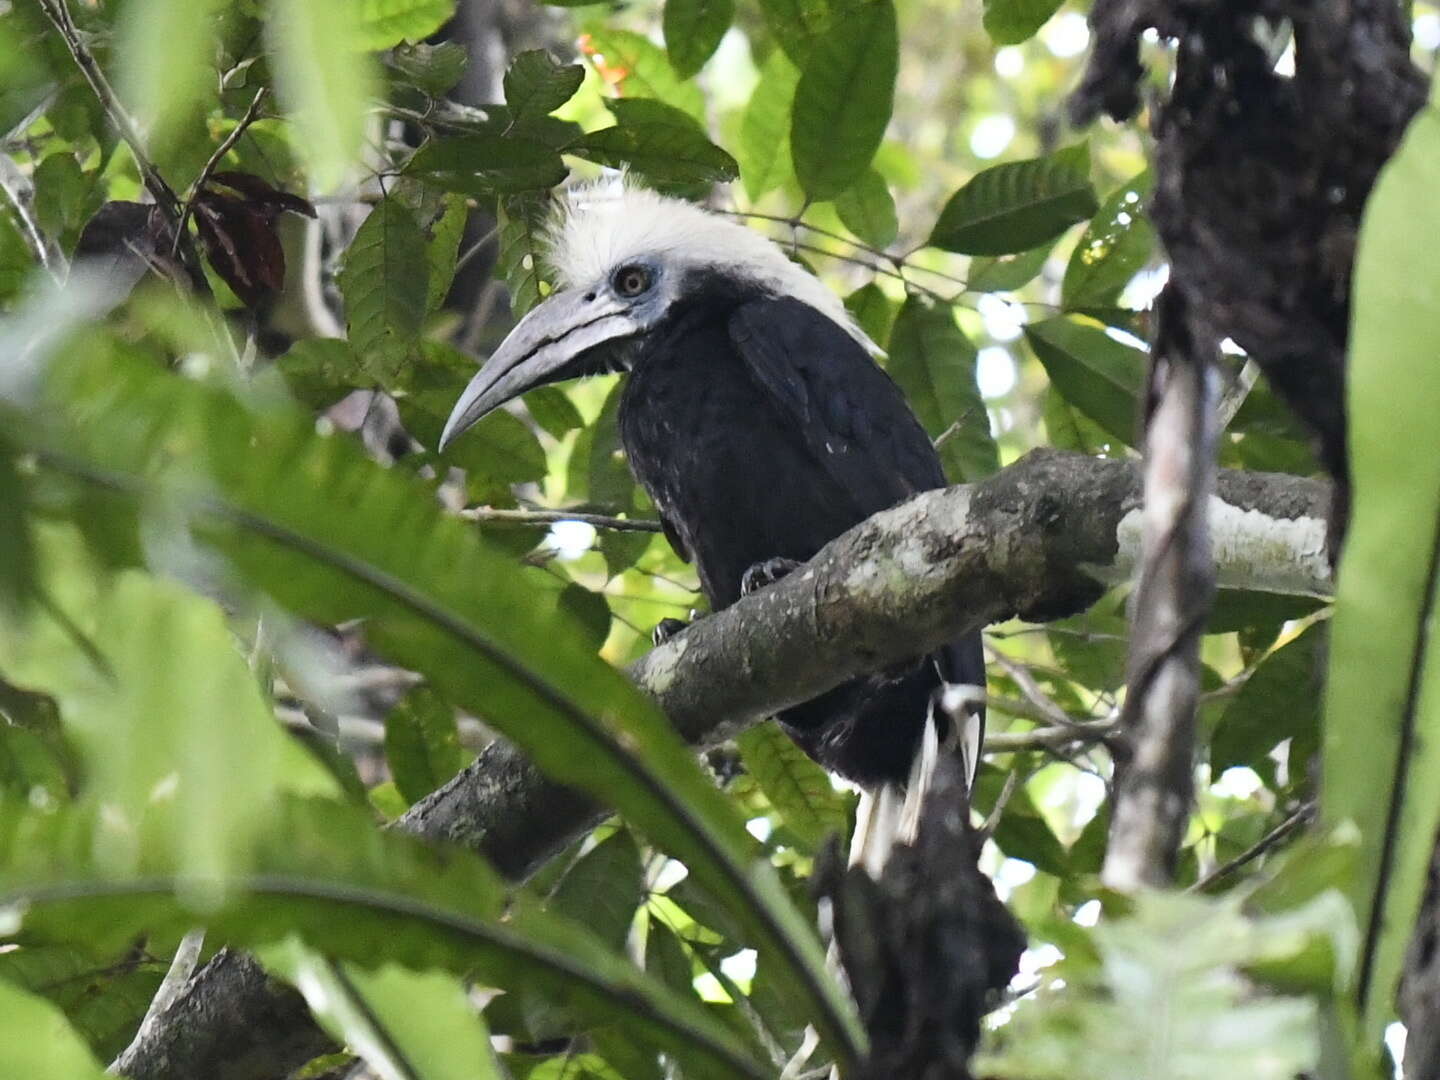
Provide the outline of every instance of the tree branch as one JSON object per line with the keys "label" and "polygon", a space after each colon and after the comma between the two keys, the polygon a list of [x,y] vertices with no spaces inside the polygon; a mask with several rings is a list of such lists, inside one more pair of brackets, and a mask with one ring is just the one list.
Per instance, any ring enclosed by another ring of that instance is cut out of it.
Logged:
{"label": "tree branch", "polygon": [[[658,702],[687,741],[701,748],[849,678],[926,652],[964,632],[1015,616],[1040,621],[1076,614],[1133,571],[1139,555],[1140,472],[1134,463],[1038,450],[981,484],[926,493],[866,521],[830,544],[805,567],[727,609],[699,621],[631,666],[630,675]],[[454,842],[488,857],[506,876],[521,879],[604,817],[605,811],[585,796],[547,780],[508,744],[494,744],[462,773],[409,810],[397,826],[426,839]],[[1210,508],[1221,585],[1316,595],[1329,594],[1324,534],[1325,484],[1292,476],[1221,472]],[[153,1055],[137,1046],[122,1071],[134,1080],[174,1080],[207,1073],[206,1064],[218,1058],[159,1052],[173,1021],[187,1026],[186,1044],[196,1052],[223,1043],[233,1056],[238,1040],[302,1052],[312,1046],[292,1029],[250,1023],[242,1032],[205,1004],[216,994],[234,995],[225,969],[205,969],[158,1024]],[[227,1072],[227,1080],[266,1080],[306,1060],[267,1054],[267,1071]],[[1061,728],[1053,737],[1074,741],[1076,732]],[[219,1024],[206,1041],[199,1028]]]}

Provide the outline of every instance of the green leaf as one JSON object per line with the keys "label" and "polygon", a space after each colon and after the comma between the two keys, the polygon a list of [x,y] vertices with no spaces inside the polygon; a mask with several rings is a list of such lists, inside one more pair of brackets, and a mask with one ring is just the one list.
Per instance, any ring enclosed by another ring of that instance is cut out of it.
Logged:
{"label": "green leaf", "polygon": [[792,113],[791,148],[796,175],[807,197],[816,201],[834,198],[862,177],[878,149],[891,116],[898,63],[898,43],[894,8],[889,0],[870,0],[847,14],[816,39],[808,53],[796,91]]}
{"label": "green leaf", "polygon": [[767,28],[772,32],[787,56],[796,64],[804,63],[816,38],[841,18],[849,9],[860,5],[850,0],[759,0]]}
{"label": "green leaf", "polygon": [[[0,954],[0,985],[8,983],[44,998],[62,1010],[73,1029],[101,1060],[113,1060],[129,1043],[166,973],[163,960],[137,957],[129,946],[119,951],[94,950],[81,943],[73,946],[23,944]],[[147,951],[152,955],[162,952],[162,944],[155,941]]]}
{"label": "green leaf", "polygon": [[[296,937],[325,955],[368,971],[390,962],[417,971],[443,971],[507,990],[529,989],[595,1023],[620,1021],[637,1042],[670,1052],[701,1077],[765,1077],[736,1038],[689,1001],[679,998],[598,941],[587,929],[519,900],[507,910],[504,885],[482,861],[460,850],[437,851],[393,830],[377,830],[366,812],[332,803],[283,799],[274,806],[275,822],[265,833],[255,859],[255,872],[223,907],[205,909],[206,928],[218,939],[253,949]],[[79,937],[119,946],[144,934],[173,934],[195,923],[198,914],[175,899],[182,881],[160,869],[137,879],[106,879],[87,872],[82,860],[99,839],[95,815],[38,814],[6,806],[0,824],[0,905],[24,905],[23,933],[42,943]]]}
{"label": "green leaf", "polygon": [[1154,245],[1154,232],[1143,210],[1144,198],[1153,186],[1153,175],[1147,170],[1112,194],[1100,208],[1074,248],[1065,272],[1062,287],[1062,306],[1068,309],[1114,306],[1124,288],[1149,259]]}
{"label": "green leaf", "polygon": [[372,389],[378,383],[347,340],[314,338],[297,341],[276,363],[291,391],[299,400],[316,409],[327,407],[337,401],[352,389]]}
{"label": "green leaf", "polygon": [[368,971],[358,965],[338,963],[292,939],[264,951],[262,957],[269,969],[277,971],[300,989],[317,1020],[341,1043],[348,1046],[380,1076],[419,1080],[500,1080],[501,1075],[485,1025],[456,977],[434,972],[420,973],[389,965]]}
{"label": "green leaf", "polygon": [[567,151],[597,163],[615,168],[629,166],[654,181],[682,183],[726,182],[738,176],[738,165],[728,153],[713,144],[685,113],[657,101],[620,99],[608,103],[620,122],[615,126],[587,133],[567,147]]}
{"label": "green leaf", "polygon": [[564,390],[557,386],[543,386],[527,392],[524,399],[526,407],[534,421],[554,438],[561,439],[570,431],[583,426],[583,417]]}
{"label": "green leaf", "polygon": [[368,107],[374,88],[373,64],[364,51],[371,47],[355,16],[352,0],[273,0],[265,27],[275,67],[277,88],[281,102],[291,114],[297,129],[293,144],[308,164],[310,177],[318,190],[332,191],[359,156],[363,143]]}
{"label": "green leaf", "polygon": [[1061,6],[1064,0],[984,0],[983,24],[993,41],[1001,45],[1019,44],[1031,38]]}
{"label": "green leaf", "polygon": [[363,222],[347,252],[337,280],[345,300],[350,345],[382,383],[394,378],[417,344],[426,311],[429,274],[425,236],[409,211],[394,197],[382,199]]}
{"label": "green leaf", "polygon": [[584,77],[584,68],[577,64],[559,64],[545,50],[528,50],[517,55],[504,75],[504,95],[515,124],[521,126],[550,114],[570,100],[579,89]]}
{"label": "green leaf", "polygon": [[616,87],[622,97],[655,99],[686,112],[698,123],[703,125],[705,118],[705,102],[699,84],[679,76],[663,50],[641,34],[627,30],[595,27],[582,42],[582,50],[605,79]]}
{"label": "green leaf", "polygon": [[218,29],[216,15],[226,0],[141,0],[123,7],[114,54],[120,65],[118,90],[122,99],[145,131],[151,151],[168,146],[181,122],[214,103],[215,79],[210,65]]}
{"label": "green leaf", "polygon": [[629,510],[633,505],[636,485],[625,460],[618,429],[618,414],[623,385],[617,380],[609,392],[595,421],[583,430],[577,440],[570,456],[566,491],[571,497],[618,511]]}
{"label": "green leaf", "polygon": [[1412,123],[1399,150],[1382,171],[1364,212],[1357,255],[1347,396],[1354,505],[1339,574],[1324,718],[1323,819],[1334,826],[1352,820],[1361,832],[1357,869],[1347,891],[1365,935],[1356,985],[1366,1041],[1377,1046],[1394,1013],[1395,990],[1422,897],[1440,816],[1440,636],[1432,631],[1440,595],[1440,455],[1423,451],[1434,444],[1435,419],[1440,413],[1440,371],[1433,362],[1434,342],[1440,339],[1440,268],[1433,251],[1440,210],[1433,196],[1434,172],[1440,157],[1440,115],[1422,108]]}
{"label": "green leaf", "polygon": [[456,0],[351,0],[354,19],[357,24],[357,40],[360,48],[370,51],[386,49],[403,41],[418,41],[434,33],[455,14]]}
{"label": "green leaf", "polygon": [[[654,844],[684,860],[694,880],[718,898],[783,970],[791,992],[806,1002],[833,1053],[852,1058],[861,1039],[852,1013],[824,972],[820,945],[767,863],[752,859],[753,845],[729,802],[711,783],[664,717],[618,672],[585,648],[583,633],[558,609],[557,590],[537,590],[506,554],[478,541],[474,528],[445,514],[425,485],[369,461],[350,439],[316,438],[312,419],[272,404],[259,413],[243,408],[216,388],[201,386],[129,358],[78,350],[61,353],[51,366],[46,415],[63,424],[64,456],[47,458],[55,468],[68,461],[75,478],[103,477],[107,486],[149,498],[168,498],[194,515],[205,540],[228,555],[236,571],[298,615],[326,623],[365,617],[367,643],[399,664],[424,673],[443,696],[489,722],[525,749],[540,769],[611,804]],[[185,497],[201,464],[208,470],[209,494],[201,500]]]}
{"label": "green leaf", "polygon": [[841,221],[851,233],[871,246],[883,249],[895,240],[899,227],[895,205],[884,177],[875,168],[870,168],[848,189],[834,198],[834,207]]}
{"label": "green leaf", "polygon": [[0,214],[0,307],[20,293],[29,274],[36,265],[36,260],[18,226],[12,222],[8,215]]}
{"label": "green leaf", "polygon": [[931,245],[962,254],[991,256],[1026,251],[1055,238],[1076,222],[1092,217],[1099,205],[1089,179],[1089,146],[1082,143],[1045,157],[993,166],[975,175],[948,200],[928,241]]}
{"label": "green leaf", "polygon": [[406,168],[408,174],[420,176],[446,190],[464,194],[510,194],[550,188],[564,180],[569,173],[558,152],[543,143],[523,136],[505,136],[488,132],[476,133],[429,142],[413,156]]}
{"label": "green leaf", "polygon": [[544,197],[537,194],[527,194],[500,199],[498,217],[500,227],[498,265],[509,290],[512,313],[517,320],[539,303],[541,296],[540,286],[544,252],[544,215],[546,204]]}
{"label": "green leaf", "polygon": [[469,210],[464,199],[453,196],[445,196],[444,211],[429,227],[427,246],[428,280],[425,310],[428,315],[440,310],[448,294],[455,275],[460,243],[469,217]]}
{"label": "green leaf", "polygon": [[1210,742],[1211,773],[1215,776],[1232,765],[1252,766],[1280,742],[1292,738],[1291,771],[1302,774],[1308,765],[1304,748],[1315,749],[1320,710],[1321,659],[1323,655],[1324,624],[1315,624],[1306,629],[1301,635],[1268,655],[1225,710]]}
{"label": "green leaf", "polygon": [[1238,902],[1150,893],[1135,897],[1133,913],[1076,934],[1099,955],[1086,958],[1083,947],[1066,948],[1066,960],[1045,970],[1040,989],[1021,1001],[1009,1021],[990,1030],[973,1068],[975,1075],[1033,1080],[1103,1080],[1118,1077],[1184,1078],[1227,1074],[1252,1080],[1283,1080],[1313,1072],[1319,1059],[1318,1006],[1313,998],[1254,993],[1240,969],[1258,961],[1293,957],[1311,944],[1314,929],[1296,927],[1291,918],[1246,920],[1239,912]]}
{"label": "green leaf", "polygon": [[[329,776],[276,724],[218,606],[170,582],[128,569],[111,575],[91,562],[71,528],[50,524],[42,535],[41,578],[49,602],[22,619],[0,619],[0,667],[9,679],[52,695],[61,707],[67,733],[85,759],[87,794],[105,807],[106,837],[97,857],[103,869],[119,874],[135,873],[145,859],[164,852],[187,873],[218,888],[248,864],[249,848],[281,791],[333,792]],[[77,633],[88,645],[76,647]]]}
{"label": "green leaf", "polygon": [[696,74],[715,51],[733,21],[735,12],[734,0],[666,0],[663,15],[663,30],[666,47],[672,66],[681,77],[690,78]]}
{"label": "green leaf", "polygon": [[28,1080],[105,1080],[106,1073],[57,1008],[45,1000],[0,981],[0,1015],[4,1015],[7,1028],[13,1033],[26,1032],[26,1038],[13,1037],[0,1040],[0,1075]]}
{"label": "green leaf", "polygon": [[973,259],[970,265],[966,285],[968,292],[1002,292],[1016,290],[1029,283],[1044,267],[1054,245],[1047,243],[1018,254]]}
{"label": "green leaf", "polygon": [[834,788],[827,772],[813,761],[771,720],[743,732],[736,740],[743,762],[785,824],[814,853],[833,835],[843,837],[848,830],[848,816],[844,800]]}
{"label": "green leaf", "polygon": [[939,451],[948,476],[954,482],[974,482],[998,470],[998,452],[991,432],[988,413],[975,380],[976,349],[956,323],[952,310],[914,295],[902,307],[890,337],[888,371],[904,392],[913,410],[933,439],[950,432]]}
{"label": "green leaf", "polygon": [[845,306],[872,342],[881,343],[888,341],[896,314],[895,306],[880,287],[873,281],[858,289],[845,298]]}
{"label": "green leaf", "polygon": [[459,82],[469,61],[468,53],[464,46],[454,42],[447,41],[433,44],[423,43],[402,45],[394,48],[386,62],[405,80],[430,97],[439,97]]}
{"label": "green leaf", "polygon": [[994,841],[1007,856],[1028,861],[1039,870],[1064,879],[1069,873],[1068,854],[1024,788],[1019,786],[1005,806],[993,836]]}
{"label": "green leaf", "polygon": [[572,583],[563,588],[560,598],[560,606],[588,631],[591,648],[597,653],[602,649],[609,635],[611,622],[611,612],[604,593],[589,589],[577,583]]}
{"label": "green leaf", "polygon": [[35,551],[31,532],[29,494],[19,471],[15,453],[8,440],[0,434],[0,505],[7,508],[7,519],[4,528],[0,528],[0,610],[18,611],[26,608],[35,591],[36,577]]}
{"label": "green leaf", "polygon": [[753,202],[786,181],[793,173],[790,149],[791,114],[800,71],[781,50],[774,50],[761,67],[759,81],[744,112],[738,144],[740,169],[747,195]]}
{"label": "green leaf", "polygon": [[396,787],[409,803],[414,803],[445,783],[464,766],[465,756],[460,744],[454,708],[428,687],[422,686],[408,692],[385,717],[385,753]]}
{"label": "green leaf", "polygon": [[637,910],[645,896],[644,872],[639,848],[628,831],[620,828],[585,854],[572,866],[561,880],[549,903],[549,910],[567,917],[585,926],[601,940],[618,951],[624,946]]}
{"label": "green leaf", "polygon": [[1101,328],[1062,316],[1025,326],[1025,335],[1055,388],[1073,405],[1115,439],[1126,445],[1133,445],[1137,435],[1139,395],[1144,382],[1147,358],[1140,350],[1114,340]]}

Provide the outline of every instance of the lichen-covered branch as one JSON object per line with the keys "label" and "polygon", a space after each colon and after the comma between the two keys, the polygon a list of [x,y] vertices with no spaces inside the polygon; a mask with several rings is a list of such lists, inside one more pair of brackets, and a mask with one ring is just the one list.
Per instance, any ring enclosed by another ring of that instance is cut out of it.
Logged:
{"label": "lichen-covered branch", "polygon": [[[657,701],[688,741],[702,747],[846,679],[925,652],[965,631],[1016,616],[1041,621],[1079,613],[1113,584],[1129,579],[1139,556],[1140,471],[1135,463],[1038,450],[981,484],[930,492],[876,516],[835,540],[805,567],[725,610],[701,620],[633,665],[630,673]],[[514,748],[496,743],[449,783],[412,808],[397,826],[427,839],[455,842],[487,857],[509,876],[520,879],[594,824],[605,812],[590,799],[542,777]],[[1211,503],[1219,584],[1323,596],[1330,589],[1323,523],[1329,495],[1325,484],[1292,476],[1221,472]],[[166,1014],[187,1025],[184,1045],[198,1054],[210,1038],[239,1053],[236,1041],[306,1050],[315,1043],[261,1022],[239,1031],[225,1021],[231,1011],[206,1008],[211,995],[234,996],[235,970],[212,965],[201,972]],[[172,1080],[204,1074],[175,1052],[176,1037],[162,1016],[153,1043],[165,1053],[133,1046],[124,1074],[136,1080]],[[227,1080],[267,1080],[284,1069],[227,1073]],[[253,1056],[275,1067],[274,1053]],[[274,1013],[296,1023],[294,1012]]]}

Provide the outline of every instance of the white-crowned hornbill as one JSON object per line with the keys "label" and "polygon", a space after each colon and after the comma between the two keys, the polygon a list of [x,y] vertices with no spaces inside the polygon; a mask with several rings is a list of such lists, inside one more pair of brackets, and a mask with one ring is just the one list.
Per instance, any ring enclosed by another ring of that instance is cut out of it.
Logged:
{"label": "white-crowned hornbill", "polygon": [[[831,292],[766,238],[736,222],[626,183],[574,191],[563,204],[550,232],[549,257],[561,287],[525,316],[469,384],[448,419],[441,446],[491,410],[537,386],[601,372],[628,372],[619,410],[619,431],[632,471],[658,508],[666,535],[682,558],[694,560],[706,596],[715,609],[724,608],[869,516],[920,492],[946,485],[939,457],[895,384],[871,357],[876,350]],[[794,739],[818,762],[869,789],[907,782],[928,715],[939,714],[937,693],[945,683],[984,686],[980,637],[972,633],[905,667],[851,680],[778,718]],[[966,723],[967,771],[973,771],[981,717],[977,709]]]}

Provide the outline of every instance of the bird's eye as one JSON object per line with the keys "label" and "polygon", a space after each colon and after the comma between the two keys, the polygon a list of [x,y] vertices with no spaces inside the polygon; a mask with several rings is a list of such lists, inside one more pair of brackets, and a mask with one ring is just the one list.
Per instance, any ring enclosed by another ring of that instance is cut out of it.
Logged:
{"label": "bird's eye", "polygon": [[613,286],[618,295],[625,298],[633,298],[639,296],[650,288],[651,282],[651,275],[647,269],[638,265],[627,265],[616,271],[613,277]]}

